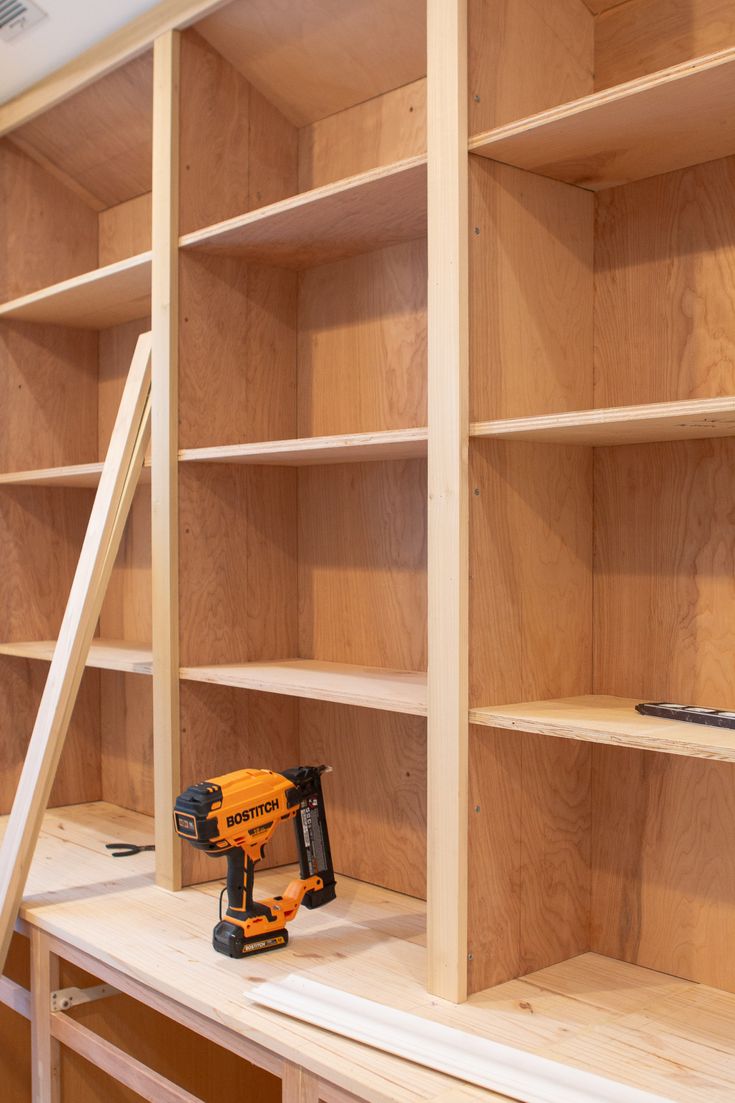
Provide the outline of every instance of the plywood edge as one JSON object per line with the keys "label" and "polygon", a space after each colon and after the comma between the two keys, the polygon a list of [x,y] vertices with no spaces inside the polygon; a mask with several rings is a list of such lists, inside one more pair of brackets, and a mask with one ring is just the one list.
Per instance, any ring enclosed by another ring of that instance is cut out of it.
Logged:
{"label": "plywood edge", "polygon": [[283,662],[228,664],[182,668],[180,674],[183,680],[205,682],[238,688],[339,703],[418,716],[426,716],[426,675],[420,672],[397,671],[307,660],[294,660]]}
{"label": "plywood edge", "polygon": [[275,441],[184,449],[179,452],[181,462],[208,462],[298,466],[314,464],[355,462],[418,458],[426,455],[428,432],[426,428],[348,434]]}
{"label": "plywood edge", "polygon": [[0,318],[58,324],[86,326],[111,325],[145,316],[146,310],[141,313],[138,300],[150,295],[151,268],[152,252],[147,251],[130,258],[90,271],[20,297],[0,305]]}
{"label": "plywood edge", "polygon": [[472,709],[469,714],[470,722],[475,725],[633,748],[683,756],[735,762],[735,731],[642,716],[634,711],[638,700],[604,695],[589,695],[578,697]]}
{"label": "plywood edge", "polygon": [[427,155],[420,155],[363,173],[308,191],[181,236],[179,242],[181,249],[216,245],[218,240],[241,230],[246,231],[249,227],[284,215],[303,210],[305,227],[313,215],[314,209],[322,205],[330,204],[348,194],[358,192],[392,178],[412,174],[425,178]]}
{"label": "plywood edge", "polygon": [[[72,488],[93,488],[98,485],[103,465],[101,461],[88,464],[80,464],[28,470],[0,474],[0,487],[26,486]],[[146,459],[146,465],[141,475],[140,484],[150,483],[150,461]]]}
{"label": "plywood edge", "polygon": [[735,47],[733,47],[679,64],[668,68],[554,107],[538,113],[470,137],[469,142],[469,151],[483,154],[486,147],[496,142],[584,113],[593,111],[608,104],[643,95],[650,90],[683,80],[700,73],[735,63]]}
{"label": "plywood edge", "polygon": [[[92,668],[148,675],[152,675],[152,651],[148,645],[124,641],[94,639],[91,645],[86,665]],[[51,661],[56,645],[56,640],[46,641],[26,641],[0,644],[0,655],[43,661]]]}
{"label": "plywood edge", "polygon": [[588,410],[548,415],[477,422],[471,425],[470,435],[475,438],[491,438],[509,440],[528,440],[551,443],[593,445],[600,446],[708,438],[735,435],[735,397],[716,398]]}
{"label": "plywood edge", "polygon": [[[735,65],[735,48],[728,48],[598,92],[473,136],[469,140],[469,152],[537,171],[525,158],[547,134],[542,160],[545,165],[552,165],[555,171],[544,173],[558,179],[596,190],[639,178],[635,173],[627,173],[624,181],[606,177],[612,169],[596,167],[600,177],[592,181],[580,180],[578,160],[590,154],[586,133],[577,137],[579,150],[576,157],[570,157],[570,149],[562,148],[560,164],[554,165],[554,140],[562,147],[580,115],[595,121],[595,160],[599,161],[604,148],[606,128],[620,129],[620,113],[611,114],[609,109],[628,103],[629,120],[645,122],[654,96],[661,91],[677,92],[677,102],[687,95],[689,85],[694,89],[700,78]],[[657,134],[659,155],[656,174],[683,167],[694,162],[681,152],[682,135],[679,131],[679,117],[674,107],[671,117],[671,143],[679,152],[666,164],[666,133],[659,128]],[[726,102],[702,105],[710,116],[716,107],[729,108],[731,94],[728,84]],[[705,161],[732,151],[727,143],[720,151],[708,151]]]}

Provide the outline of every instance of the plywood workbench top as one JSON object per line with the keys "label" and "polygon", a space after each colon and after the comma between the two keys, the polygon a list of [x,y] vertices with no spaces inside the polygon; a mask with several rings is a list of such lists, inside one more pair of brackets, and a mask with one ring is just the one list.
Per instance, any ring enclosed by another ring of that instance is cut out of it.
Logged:
{"label": "plywood workbench top", "polygon": [[[493,1095],[293,1021],[286,1025],[278,1015],[247,1003],[247,987],[294,971],[391,1006],[626,1081],[682,1103],[723,1103],[735,1096],[735,996],[661,974],[589,954],[476,995],[466,1005],[454,1006],[424,992],[425,907],[422,901],[340,877],[337,902],[325,909],[301,914],[292,929],[292,941],[286,951],[239,963],[216,955],[209,944],[221,884],[212,883],[174,895],[153,885],[151,853],[114,862],[103,848],[106,841],[144,842],[152,836],[149,819],[108,804],[98,803],[48,811],[21,914],[25,920],[182,1005],[370,1100],[391,1101],[491,1099]],[[261,873],[258,892],[277,891],[290,876],[284,869]]]}

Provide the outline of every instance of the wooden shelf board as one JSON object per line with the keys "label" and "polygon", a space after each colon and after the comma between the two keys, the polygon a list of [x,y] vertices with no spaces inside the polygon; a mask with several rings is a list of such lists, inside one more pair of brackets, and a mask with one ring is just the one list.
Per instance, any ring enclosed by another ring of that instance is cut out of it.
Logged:
{"label": "wooden shelf board", "polygon": [[180,460],[186,462],[209,462],[269,465],[303,466],[308,465],[407,459],[426,456],[428,431],[425,427],[412,429],[306,438],[276,441],[185,449],[179,453]]}
{"label": "wooden shelf board", "polygon": [[638,715],[634,708],[638,700],[600,695],[576,697],[470,710],[470,722],[477,725],[521,731],[577,740],[629,747],[685,756],[735,762],[735,731]]}
{"label": "wooden shelf board", "polygon": [[[120,862],[110,858],[104,843],[119,838],[142,844],[153,840],[151,819],[109,804],[98,803],[50,810],[46,812],[22,908],[22,919],[163,996],[309,1068],[357,1096],[411,1103],[455,1097],[453,1082],[420,1067],[363,1047],[305,1024],[291,1023],[285,1033],[280,1018],[250,1003],[246,992],[252,985],[308,966],[311,977],[346,991],[497,1041],[596,1071],[679,1103],[692,1103],[694,1083],[697,1100],[724,1103],[735,1096],[735,995],[590,953],[479,993],[457,1007],[425,992],[425,902],[339,875],[336,900],[325,908],[300,912],[292,927],[289,947],[258,958],[257,967],[244,971],[210,949],[221,881],[169,893],[154,885],[154,854],[142,853]],[[256,874],[256,896],[282,891],[291,871],[281,868]],[[461,1088],[462,1099],[483,1101],[494,1096],[466,1085]],[[681,1046],[696,1019],[696,1045]],[[0,818],[0,838],[8,820]]]}
{"label": "wooden shelf board", "polygon": [[179,241],[183,248],[242,257],[252,261],[299,269],[375,250],[381,247],[425,236],[427,203],[425,156],[419,156],[321,187],[183,236]]}
{"label": "wooden shelf board", "polygon": [[[35,486],[93,488],[98,485],[103,466],[102,462],[82,464],[31,470],[0,474],[0,487],[25,486]],[[141,473],[140,483],[150,483],[151,478],[150,462],[146,460],[146,465]]]}
{"label": "wooden shelf board", "polygon": [[94,329],[102,329],[147,316],[150,312],[151,274],[151,251],[147,252],[75,277],[0,305],[0,318]]}
{"label": "wooden shelf board", "polygon": [[645,405],[587,410],[547,415],[472,423],[470,432],[473,437],[603,446],[705,438],[735,435],[735,396]]}
{"label": "wooden shelf board", "polygon": [[[132,643],[125,641],[93,639],[86,665],[93,668],[148,675],[152,675],[152,649],[144,644]],[[10,656],[50,662],[53,656],[56,641],[41,641],[19,642],[0,644],[0,655]]]}
{"label": "wooden shelf board", "polygon": [[599,190],[723,157],[735,152],[735,116],[731,108],[735,89],[735,47],[666,69],[480,134],[470,139],[470,152],[591,190]]}
{"label": "wooden shelf board", "polygon": [[333,702],[420,716],[426,715],[426,674],[418,672],[395,671],[311,660],[291,660],[281,662],[251,663],[189,667],[182,668],[181,677],[186,680],[206,682],[239,688]]}

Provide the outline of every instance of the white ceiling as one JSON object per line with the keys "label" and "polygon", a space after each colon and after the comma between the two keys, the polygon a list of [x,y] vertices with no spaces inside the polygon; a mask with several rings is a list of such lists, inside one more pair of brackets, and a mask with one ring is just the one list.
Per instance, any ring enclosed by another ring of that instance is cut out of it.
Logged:
{"label": "white ceiling", "polygon": [[160,0],[56,0],[38,0],[39,5],[48,13],[48,17],[11,42],[0,41],[0,104],[12,98],[140,14],[156,5]]}

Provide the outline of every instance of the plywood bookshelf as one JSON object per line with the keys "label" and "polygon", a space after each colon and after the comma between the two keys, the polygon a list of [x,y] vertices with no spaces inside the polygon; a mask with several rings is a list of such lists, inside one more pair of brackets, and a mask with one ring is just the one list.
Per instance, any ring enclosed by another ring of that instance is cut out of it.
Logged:
{"label": "plywood bookshelf", "polygon": [[[595,988],[603,975],[622,987],[643,968],[720,990],[732,1024],[731,923],[735,902],[732,733],[639,717],[633,704],[646,698],[732,707],[735,601],[731,488],[735,474],[735,248],[730,211],[735,175],[735,20],[718,0],[554,0],[349,0],[194,0],[178,6],[168,1],[79,72],[63,73],[0,112],[0,181],[7,217],[0,291],[0,532],[5,582],[0,598],[0,812],[7,809],[56,633],[134,338],[153,328],[154,440],[82,686],[52,805],[86,804],[96,832],[130,811],[152,818],[159,887],[196,892],[223,871],[173,838],[172,799],[190,783],[240,767],[330,762],[326,786],[337,875],[370,886],[372,936],[379,942],[402,908],[426,908],[427,933],[390,941],[391,970],[433,995],[496,1015],[499,988],[538,971]],[[663,1084],[685,1099],[661,1052],[646,1052]],[[279,867],[293,858],[290,840],[278,837],[267,863]]]}

